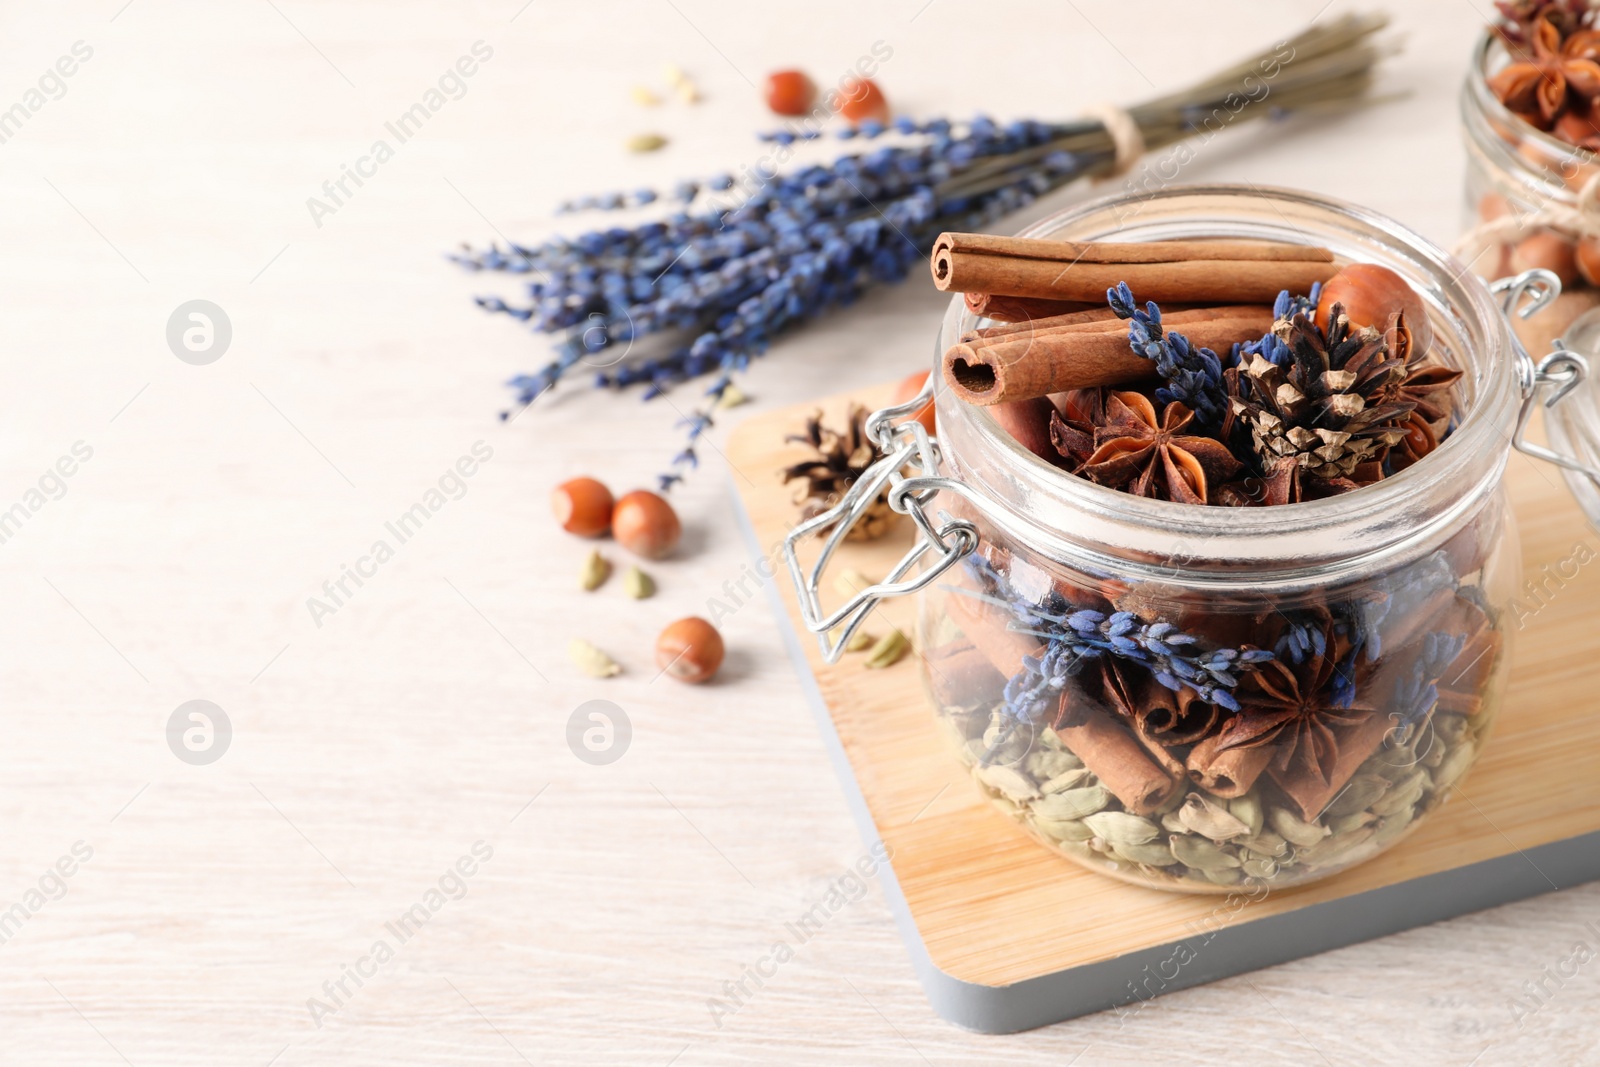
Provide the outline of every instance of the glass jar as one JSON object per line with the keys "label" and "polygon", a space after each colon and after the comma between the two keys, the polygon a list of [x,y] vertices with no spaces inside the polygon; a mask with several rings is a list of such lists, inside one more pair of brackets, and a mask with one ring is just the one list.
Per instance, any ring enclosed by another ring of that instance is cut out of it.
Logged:
{"label": "glass jar", "polygon": [[[1563,285],[1563,298],[1537,322],[1538,337],[1546,339],[1560,335],[1579,314],[1600,304],[1600,242],[1580,236],[1572,221],[1579,208],[1579,195],[1600,170],[1596,155],[1537,129],[1508,110],[1489,89],[1487,79],[1511,60],[1498,35],[1487,30],[1476,45],[1461,94],[1461,111],[1467,159],[1466,175],[1467,235],[1459,251],[1476,275],[1491,280],[1532,268],[1550,269]],[[1483,226],[1506,219],[1497,230],[1483,230]],[[1583,209],[1593,213],[1598,205],[1590,204]]]}
{"label": "glass jar", "polygon": [[[1093,869],[1140,885],[1198,892],[1295,885],[1324,877],[1384,851],[1418,826],[1474,763],[1491,733],[1508,669],[1508,607],[1521,580],[1518,538],[1501,479],[1512,445],[1568,463],[1521,440],[1525,419],[1550,386],[1564,393],[1584,372],[1582,359],[1557,351],[1536,368],[1514,344],[1492,293],[1443,252],[1391,220],[1351,205],[1293,191],[1222,185],[1173,187],[1153,195],[1104,199],[1052,216],[1022,235],[1081,241],[1254,238],[1325,245],[1342,262],[1378,263],[1400,274],[1424,300],[1433,334],[1430,359],[1458,369],[1452,433],[1426,458],[1386,479],[1344,495],[1289,505],[1230,508],[1138,498],[1063,472],[1023,448],[986,410],[936,388],[937,440],[909,416],[927,397],[872,415],[867,430],[887,453],[833,509],[793,529],[784,550],[806,620],[831,662],[879,598],[918,592],[918,647],[938,729],[993,803],[1046,846]],[[887,578],[825,616],[818,593],[824,569],[850,523],[886,487],[890,506],[915,518],[921,539]],[[1540,307],[1559,290],[1552,277],[1537,272],[1498,287],[1511,307],[1531,288]],[[958,296],[944,318],[937,354],[978,323]],[[825,530],[830,538],[808,571],[800,562],[797,545]]]}

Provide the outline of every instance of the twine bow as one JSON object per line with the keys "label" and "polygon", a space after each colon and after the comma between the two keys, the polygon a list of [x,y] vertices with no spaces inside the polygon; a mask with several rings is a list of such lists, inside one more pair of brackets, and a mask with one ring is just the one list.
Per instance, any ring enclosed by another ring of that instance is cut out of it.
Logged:
{"label": "twine bow", "polygon": [[1555,230],[1574,238],[1600,238],[1600,170],[1585,181],[1571,205],[1550,201],[1531,213],[1523,214],[1510,213],[1478,224],[1464,234],[1453,247],[1453,253],[1471,265],[1494,245],[1513,242],[1530,230],[1547,229]]}
{"label": "twine bow", "polygon": [[1138,124],[1128,111],[1114,104],[1103,102],[1086,108],[1083,117],[1099,121],[1112,141],[1114,153],[1112,168],[1101,180],[1117,177],[1129,171],[1146,150],[1146,143]]}

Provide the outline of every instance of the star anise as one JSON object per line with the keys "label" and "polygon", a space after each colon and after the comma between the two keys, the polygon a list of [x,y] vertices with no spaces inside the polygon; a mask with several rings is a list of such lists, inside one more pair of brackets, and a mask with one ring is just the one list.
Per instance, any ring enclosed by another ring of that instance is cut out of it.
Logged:
{"label": "star anise", "polygon": [[1207,503],[1209,485],[1232,476],[1242,467],[1226,447],[1214,438],[1185,434],[1196,416],[1185,404],[1175,401],[1166,405],[1159,417],[1152,401],[1137,392],[1110,392],[1106,398],[1106,421],[1096,434],[1097,447],[1078,472],[1098,483],[1140,496],[1197,504]]}
{"label": "star anise", "polygon": [[1397,471],[1411,465],[1437,447],[1440,437],[1448,426],[1453,407],[1449,391],[1462,376],[1463,372],[1439,364],[1421,365],[1420,360],[1426,356],[1415,349],[1410,329],[1405,325],[1403,313],[1397,313],[1391,320],[1385,334],[1386,344],[1407,369],[1404,378],[1387,384],[1379,390],[1374,399],[1378,403],[1410,404],[1414,408],[1407,420],[1405,436],[1396,444],[1390,456],[1390,466]]}
{"label": "star anise", "polygon": [[1600,35],[1592,31],[1577,31],[1564,41],[1562,31],[1546,12],[1531,25],[1527,47],[1519,50],[1518,58],[1488,79],[1488,87],[1508,109],[1539,129],[1548,131],[1565,109],[1587,110],[1592,100],[1600,93],[1600,66],[1593,57],[1599,49]]}
{"label": "star anise", "polygon": [[1496,0],[1495,5],[1503,21],[1494,28],[1514,53],[1526,49],[1534,25],[1542,19],[1547,19],[1555,25],[1564,38],[1589,22],[1592,17],[1589,0]]}
{"label": "star anise", "polygon": [[1050,422],[1050,437],[1055,448],[1067,462],[1067,469],[1076,473],[1094,452],[1096,447],[1095,434],[1105,420],[1105,401],[1103,388],[1071,390],[1064,397],[1063,410],[1052,414]]}
{"label": "star anise", "polygon": [[1278,659],[1267,662],[1259,670],[1242,681],[1235,693],[1242,710],[1226,722],[1218,736],[1219,752],[1235,748],[1274,747],[1271,764],[1280,776],[1314,775],[1319,781],[1328,784],[1339,756],[1339,730],[1360,723],[1375,712],[1369,707],[1342,700],[1338,694],[1353,695],[1353,685],[1335,686],[1337,671],[1354,669],[1340,661],[1349,646],[1329,624],[1298,665]]}

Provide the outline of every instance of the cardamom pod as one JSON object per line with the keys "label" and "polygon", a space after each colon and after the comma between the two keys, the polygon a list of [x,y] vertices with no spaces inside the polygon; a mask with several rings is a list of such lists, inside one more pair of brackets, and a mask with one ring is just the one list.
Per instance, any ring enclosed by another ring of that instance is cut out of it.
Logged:
{"label": "cardamom pod", "polygon": [[1471,765],[1476,754],[1476,749],[1471,742],[1464,739],[1449,754],[1433,774],[1435,788],[1441,793],[1453,787]]}
{"label": "cardamom pod", "polygon": [[1185,834],[1170,837],[1169,842],[1173,855],[1184,864],[1207,872],[1219,869],[1240,867],[1240,859],[1226,852],[1215,844],[1201,836]]}
{"label": "cardamom pod", "polygon": [[859,570],[850,568],[840,570],[833,583],[834,590],[841,596],[848,599],[877,583],[871,578]]}
{"label": "cardamom pod", "polygon": [[1331,832],[1335,835],[1344,834],[1360,828],[1368,826],[1376,822],[1379,817],[1372,812],[1363,810],[1336,818],[1329,818],[1328,822]]}
{"label": "cardamom pod", "polygon": [[1158,841],[1144,843],[1130,843],[1112,844],[1111,854],[1116,858],[1132,863],[1159,867],[1172,865],[1178,862],[1166,844]]}
{"label": "cardamom pod", "polygon": [[570,641],[568,647],[568,655],[574,664],[587,675],[597,678],[611,677],[621,673],[621,667],[604,652],[585,640],[575,638]]}
{"label": "cardamom pod", "polygon": [[850,638],[845,646],[845,652],[860,652],[873,646],[878,640],[876,636],[862,630],[857,630]]}
{"label": "cardamom pod", "polygon": [[1228,801],[1227,806],[1229,813],[1247,825],[1250,837],[1258,834],[1264,826],[1264,812],[1259,797],[1254,791]]}
{"label": "cardamom pod", "polygon": [[1270,880],[1276,878],[1280,869],[1278,863],[1270,858],[1247,858],[1241,861],[1241,868],[1247,876],[1263,880]]}
{"label": "cardamom pod", "polygon": [[1324,814],[1332,818],[1340,817],[1363,811],[1387,792],[1390,788],[1388,780],[1378,775],[1362,773],[1352,777],[1343,790],[1326,806]]}
{"label": "cardamom pod", "polygon": [[1079,819],[1059,820],[1035,817],[1032,824],[1046,835],[1059,841],[1084,842],[1094,835]]}
{"label": "cardamom pod", "polygon": [[1421,798],[1426,788],[1421,781],[1413,779],[1409,785],[1404,788],[1394,788],[1373,804],[1370,810],[1378,816],[1388,816],[1410,811]]}
{"label": "cardamom pod", "polygon": [[1236,885],[1244,881],[1244,874],[1242,870],[1234,868],[1219,868],[1210,870],[1202,870],[1202,874],[1211,882],[1219,885],[1228,886]]}
{"label": "cardamom pod", "polygon": [[654,580],[637,566],[630,566],[623,579],[624,589],[627,595],[634,599],[645,599],[655,594],[657,588]]}
{"label": "cardamom pod", "polygon": [[1053,820],[1076,820],[1103,810],[1110,803],[1111,795],[1102,785],[1047,794],[1032,802],[1032,810],[1041,818]]}
{"label": "cardamom pod", "polygon": [[1375,851],[1377,846],[1372,842],[1374,831],[1370,828],[1363,828],[1338,836],[1333,836],[1305,850],[1301,857],[1306,863],[1320,867],[1327,867],[1347,864],[1355,861],[1363,849],[1369,846]]}
{"label": "cardamom pod", "polygon": [[579,583],[581,588],[586,591],[593,591],[603,584],[611,572],[612,568],[610,563],[596,550],[592,550],[581,565],[579,573]]}
{"label": "cardamom pod", "polygon": [[1130,813],[1114,811],[1102,811],[1085,817],[1084,822],[1095,834],[1113,847],[1148,844],[1159,836],[1159,827],[1152,821]]}
{"label": "cardamom pod", "polygon": [[1268,830],[1264,830],[1259,834],[1238,840],[1239,846],[1262,857],[1281,861],[1287,858],[1289,851],[1288,842],[1281,836]]}
{"label": "cardamom pod", "polygon": [[1178,814],[1178,819],[1188,829],[1212,840],[1220,842],[1250,835],[1249,825],[1214,801],[1198,792],[1189,792]]}
{"label": "cardamom pod", "polygon": [[892,629],[876,642],[867,653],[865,666],[870,669],[884,669],[896,663],[910,651],[910,643],[900,629]]}
{"label": "cardamom pod", "polygon": [[1045,794],[1057,793],[1094,784],[1087,781],[1091,776],[1085,768],[1078,767],[1049,778],[1040,786],[1041,792]]}
{"label": "cardamom pod", "polygon": [[1269,811],[1267,820],[1272,829],[1290,842],[1301,847],[1308,847],[1319,842],[1331,832],[1321,824],[1305,822],[1285,808],[1274,808]]}
{"label": "cardamom pod", "polygon": [[1048,781],[1060,775],[1081,768],[1081,762],[1069,753],[1062,750],[1035,745],[1034,749],[1028,753],[1024,764],[1029,773],[1042,781]]}
{"label": "cardamom pod", "polygon": [[1420,785],[1423,791],[1432,787],[1432,779],[1426,767],[1418,765],[1413,767],[1407,774],[1397,779],[1391,787],[1391,791],[1396,792],[1409,791]]}
{"label": "cardamom pod", "polygon": [[1443,739],[1449,745],[1453,745],[1460,741],[1467,733],[1468,721],[1464,716],[1452,713],[1436,713],[1433,722],[1434,733]]}
{"label": "cardamom pod", "polygon": [[1189,832],[1179,819],[1177,811],[1170,811],[1162,814],[1159,821],[1165,831],[1175,834],[1184,834]]}
{"label": "cardamom pod", "polygon": [[1376,826],[1374,838],[1379,847],[1384,847],[1393,842],[1409,830],[1413,822],[1412,811],[1408,809],[1393,815],[1384,817]]}
{"label": "cardamom pod", "polygon": [[1001,765],[991,765],[974,769],[974,773],[980,782],[1014,800],[1026,800],[1038,796],[1037,787],[1033,780],[1013,767]]}
{"label": "cardamom pod", "polygon": [[626,147],[630,152],[639,153],[646,153],[655,151],[663,147],[668,143],[666,138],[658,134],[649,133],[635,135],[627,140]]}

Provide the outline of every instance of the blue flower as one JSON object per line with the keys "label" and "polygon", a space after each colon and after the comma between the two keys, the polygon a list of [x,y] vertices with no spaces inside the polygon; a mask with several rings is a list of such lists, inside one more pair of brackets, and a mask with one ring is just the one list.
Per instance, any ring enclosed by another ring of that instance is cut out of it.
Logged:
{"label": "blue flower", "polygon": [[1009,613],[1014,630],[1044,639],[1044,650],[1038,657],[1024,657],[1021,670],[1006,683],[1003,714],[1013,722],[1037,724],[1054,705],[1053,694],[1088,664],[1108,655],[1148,671],[1152,679],[1169,690],[1192,688],[1202,700],[1235,711],[1240,707],[1232,694],[1240,673],[1274,659],[1272,651],[1247,647],[1187,651],[1199,641],[1167,621],[1146,622],[1131,612],[1119,611],[1110,615],[1090,609],[1071,610],[1057,593],[1048,594],[1045,603],[1035,603],[1017,593],[990,563],[974,554],[963,562],[984,591],[983,598]]}

